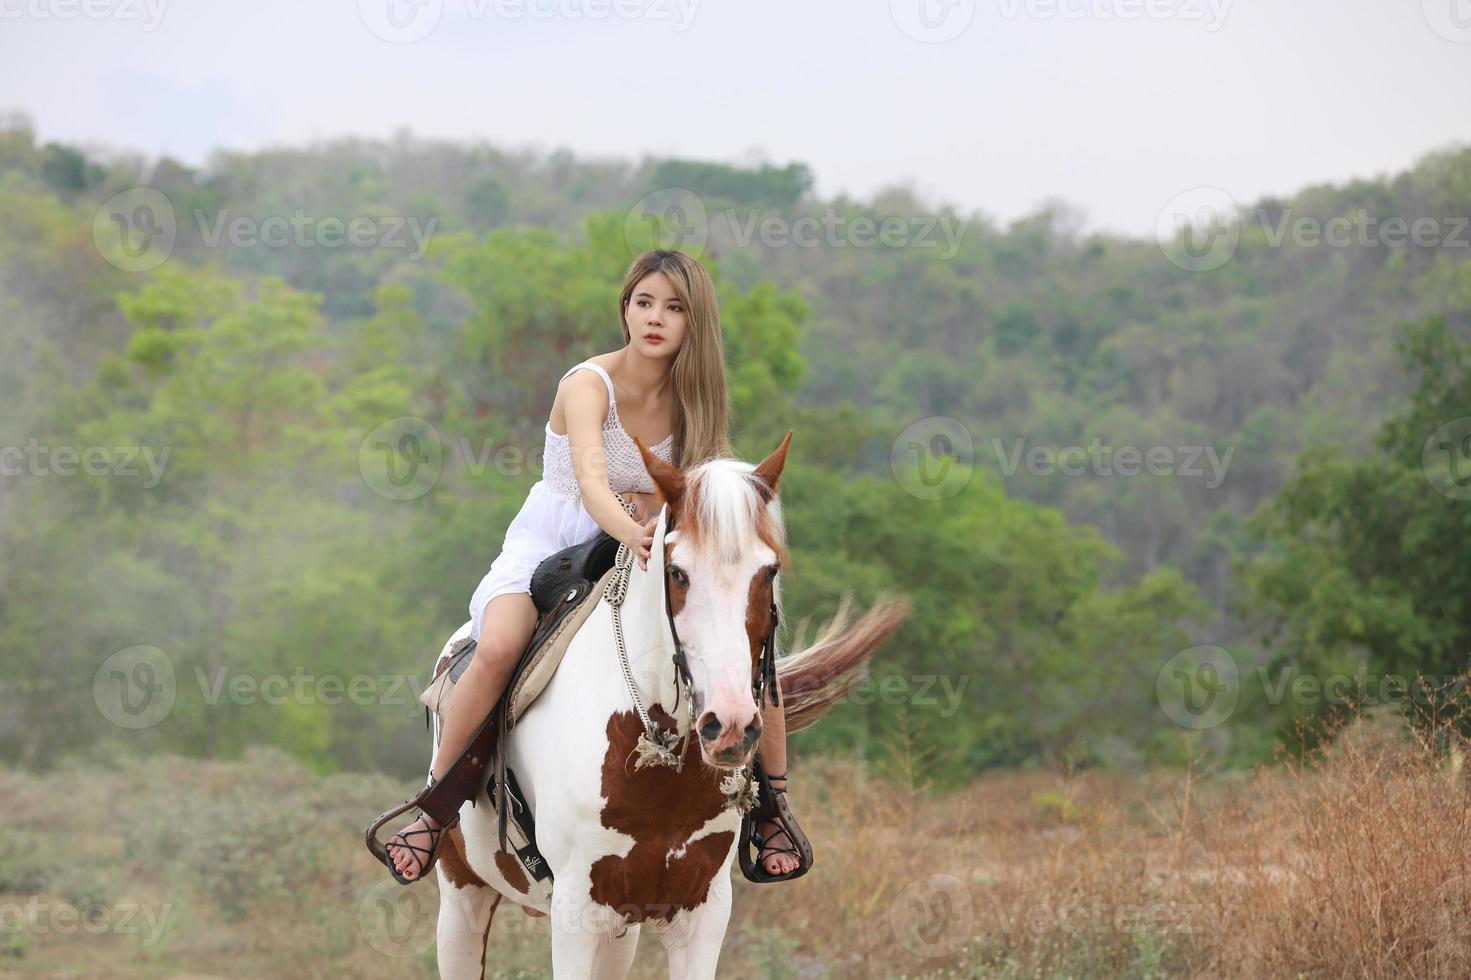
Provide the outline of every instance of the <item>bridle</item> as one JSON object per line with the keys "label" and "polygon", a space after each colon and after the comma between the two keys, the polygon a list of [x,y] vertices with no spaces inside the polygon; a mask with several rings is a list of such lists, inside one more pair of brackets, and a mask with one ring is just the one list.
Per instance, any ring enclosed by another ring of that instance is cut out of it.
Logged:
{"label": "bridle", "polygon": [[[776,680],[775,649],[775,638],[779,617],[773,591],[773,597],[770,609],[770,626],[764,637],[761,651],[752,680],[752,694],[759,711],[762,707],[767,687],[770,686],[771,702],[774,706],[780,706],[779,691]],[[666,567],[662,586],[666,616],[675,645],[673,660],[677,677],[687,686],[693,684],[683,646],[675,626],[668,582],[668,571]],[[674,513],[671,509],[666,527],[666,537],[675,527]],[[681,698],[678,680],[676,686],[676,705]]]}
{"label": "bridle", "polygon": [[[628,659],[621,619],[621,609],[634,559],[626,545],[620,545],[615,562],[615,573],[603,595],[613,608],[612,615],[620,662],[628,692],[645,730],[637,741],[635,769],[650,765],[664,765],[682,771],[687,739],[694,728],[694,718],[689,718],[683,738],[672,732],[662,732],[648,714],[633,678]],[[775,636],[778,625],[778,613],[774,597],[770,609],[771,619],[752,678],[752,693],[759,710],[768,692],[773,705],[780,706],[779,691],[776,679]],[[671,660],[675,669],[675,713],[686,697],[685,689],[689,690],[692,705],[692,680],[686,654],[674,622],[666,567],[662,587],[666,617],[676,648]],[[670,508],[665,537],[674,529],[674,514]],[[731,789],[733,797],[745,794]]]}

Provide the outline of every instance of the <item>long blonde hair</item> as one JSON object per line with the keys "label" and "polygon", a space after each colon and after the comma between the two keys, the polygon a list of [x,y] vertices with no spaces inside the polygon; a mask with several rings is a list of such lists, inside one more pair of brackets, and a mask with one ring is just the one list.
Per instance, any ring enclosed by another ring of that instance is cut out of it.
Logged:
{"label": "long blonde hair", "polygon": [[619,305],[619,322],[625,345],[632,341],[625,314],[635,287],[644,278],[658,271],[666,274],[686,312],[686,332],[680,349],[675,355],[670,374],[676,403],[673,460],[678,469],[687,469],[711,459],[733,457],[729,436],[730,404],[725,371],[725,352],[714,285],[705,268],[696,260],[683,252],[651,249],[635,259],[625,274]]}

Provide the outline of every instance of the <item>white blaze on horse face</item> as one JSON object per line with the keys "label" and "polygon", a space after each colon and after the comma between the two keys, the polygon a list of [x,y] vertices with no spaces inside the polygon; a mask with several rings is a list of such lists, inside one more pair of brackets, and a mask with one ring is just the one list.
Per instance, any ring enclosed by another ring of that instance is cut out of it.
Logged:
{"label": "white blaze on horse face", "polygon": [[[682,569],[689,578],[682,607],[676,614],[673,621],[687,660],[697,709],[692,720],[698,734],[702,719],[712,714],[721,726],[718,738],[700,742],[708,755],[732,752],[747,739],[748,727],[761,719],[751,690],[755,670],[747,622],[751,582],[776,560],[775,552],[759,541],[739,562],[723,564],[714,553],[679,544],[678,531],[670,533],[669,563]],[[745,759],[706,759],[710,762],[729,765],[743,763]]]}

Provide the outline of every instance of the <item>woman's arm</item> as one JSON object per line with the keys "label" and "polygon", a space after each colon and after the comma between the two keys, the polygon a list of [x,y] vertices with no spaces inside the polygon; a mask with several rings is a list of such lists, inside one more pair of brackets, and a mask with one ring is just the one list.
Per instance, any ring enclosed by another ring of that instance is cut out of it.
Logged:
{"label": "woman's arm", "polygon": [[629,517],[609,486],[602,427],[609,410],[607,389],[599,378],[589,371],[578,371],[565,379],[564,405],[574,473],[581,490],[584,507],[601,528],[635,552],[643,564],[648,554],[644,522]]}

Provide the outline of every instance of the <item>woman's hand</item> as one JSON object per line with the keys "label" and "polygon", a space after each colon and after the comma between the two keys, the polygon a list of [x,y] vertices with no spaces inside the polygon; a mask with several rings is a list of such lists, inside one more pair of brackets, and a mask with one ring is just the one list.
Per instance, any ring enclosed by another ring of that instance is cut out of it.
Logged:
{"label": "woman's hand", "polygon": [[644,524],[652,518],[656,518],[662,503],[657,492],[646,492],[628,491],[624,495],[633,502],[634,510],[633,519],[640,524]]}
{"label": "woman's hand", "polygon": [[620,539],[621,543],[627,546],[637,559],[641,570],[646,570],[651,551],[657,520],[656,516],[641,524],[634,523],[628,536]]}

